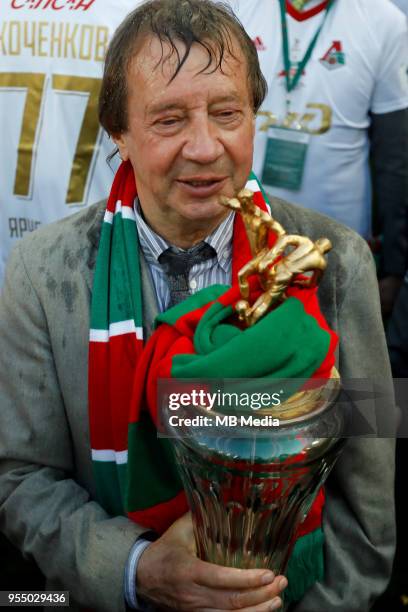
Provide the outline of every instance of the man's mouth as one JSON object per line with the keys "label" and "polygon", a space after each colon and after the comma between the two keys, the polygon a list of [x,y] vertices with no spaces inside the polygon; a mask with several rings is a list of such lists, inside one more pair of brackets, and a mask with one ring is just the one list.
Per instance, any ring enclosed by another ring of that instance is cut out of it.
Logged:
{"label": "man's mouth", "polygon": [[194,192],[198,195],[206,196],[207,195],[212,195],[212,193],[216,193],[224,184],[226,180],[226,177],[220,177],[189,177],[178,179],[178,183],[185,189],[190,192]]}
{"label": "man's mouth", "polygon": [[216,180],[189,180],[185,181],[182,181],[194,187],[199,187],[212,185],[219,181]]}

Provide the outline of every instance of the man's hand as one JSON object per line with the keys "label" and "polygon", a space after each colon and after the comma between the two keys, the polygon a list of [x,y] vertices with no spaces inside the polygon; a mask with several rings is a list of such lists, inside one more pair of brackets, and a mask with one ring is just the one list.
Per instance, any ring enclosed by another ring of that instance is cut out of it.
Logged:
{"label": "man's hand", "polygon": [[224,567],[205,562],[196,558],[191,514],[186,514],[172,525],[158,540],[150,545],[141,556],[137,571],[137,596],[148,599],[160,608],[182,611],[207,612],[220,612],[226,610],[238,610],[242,612],[263,612],[280,609],[282,602],[279,595],[287,585],[287,580],[282,576],[275,577],[270,570],[244,570]]}

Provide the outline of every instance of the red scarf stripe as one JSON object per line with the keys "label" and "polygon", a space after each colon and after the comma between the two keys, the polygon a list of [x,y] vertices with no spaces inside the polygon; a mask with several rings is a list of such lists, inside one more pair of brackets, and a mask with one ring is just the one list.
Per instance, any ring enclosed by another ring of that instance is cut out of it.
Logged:
{"label": "red scarf stripe", "polygon": [[301,537],[321,527],[322,525],[322,515],[325,503],[325,491],[323,487],[319,489],[311,510],[304,521],[300,525],[296,533],[296,539]]}
{"label": "red scarf stripe", "polygon": [[109,389],[109,382],[104,378],[99,377],[99,373],[108,371],[109,363],[109,353],[106,349],[106,345],[98,343],[91,343],[89,349],[89,404],[93,409],[89,411],[90,436],[91,448],[110,448],[111,444],[111,429],[106,427],[106,423],[110,423],[111,413],[108,389]]}
{"label": "red scarf stripe", "polygon": [[[140,406],[144,404],[150,406],[154,406],[154,410],[151,410],[151,415],[156,425],[157,409],[157,391],[156,386],[151,384],[152,380],[171,378],[171,363],[169,363],[167,369],[158,372],[156,368],[152,366],[153,357],[160,356],[155,362],[157,367],[164,362],[163,358],[165,354],[160,352],[160,348],[167,345],[158,343],[159,336],[153,334],[141,355],[138,362],[138,368],[140,375],[133,378],[133,388],[131,396],[132,401],[130,405],[128,419],[130,424],[139,421],[140,411]],[[176,329],[168,325],[162,325],[162,338],[164,332],[166,335],[170,344],[177,340],[179,334]],[[147,372],[147,380],[144,379],[143,372]]]}
{"label": "red scarf stripe", "polygon": [[[93,449],[113,449],[118,452],[127,448],[128,407],[132,396],[132,386],[123,384],[123,380],[132,380],[134,372],[134,362],[138,353],[142,352],[143,344],[142,340],[135,340],[134,334],[127,334],[119,336],[111,337],[108,343],[90,342],[90,357],[89,372],[90,380],[98,380],[98,384],[91,384],[89,391],[90,404],[96,408],[90,414],[91,445]],[[113,374],[107,379],[100,378],[98,373],[109,371]],[[114,417],[111,410],[112,402],[115,406]],[[107,423],[111,423],[110,427],[106,427]]]}
{"label": "red scarf stripe", "polygon": [[133,208],[135,197],[137,197],[137,190],[134,173],[131,167],[130,162],[125,162],[130,165],[131,170],[129,173],[128,179],[125,183],[122,196],[122,206],[129,206]]}
{"label": "red scarf stripe", "polygon": [[146,528],[155,530],[158,533],[162,533],[189,510],[187,500],[184,491],[181,491],[177,496],[168,501],[156,505],[156,506],[140,511],[128,512],[127,517],[139,524],[143,524]]}
{"label": "red scarf stripe", "polygon": [[254,193],[254,197],[253,200],[256,205],[263,210],[269,213],[270,209],[265,202],[261,191],[257,191],[259,192]]}
{"label": "red scarf stripe", "polygon": [[118,200],[121,201],[122,206],[129,206],[133,207],[134,200],[137,195],[134,173],[129,162],[123,162],[116,173],[107,205],[107,212],[115,213]]}
{"label": "red scarf stripe", "polygon": [[122,186],[126,179],[128,181],[128,174],[126,165],[122,163],[119,168],[115,176],[112,186],[110,195],[108,201],[107,206],[107,210],[113,214],[115,213],[116,205],[117,201],[119,198],[119,192],[124,191]]}

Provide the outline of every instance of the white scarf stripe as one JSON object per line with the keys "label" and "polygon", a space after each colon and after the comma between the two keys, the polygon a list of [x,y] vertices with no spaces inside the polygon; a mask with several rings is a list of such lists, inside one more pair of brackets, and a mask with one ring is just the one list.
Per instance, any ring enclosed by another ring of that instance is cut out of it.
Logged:
{"label": "white scarf stripe", "polygon": [[112,225],[114,215],[121,214],[123,219],[130,220],[135,222],[136,220],[135,214],[133,208],[129,206],[122,206],[121,200],[118,200],[115,207],[115,213],[113,213],[107,210],[104,215],[104,221]]}
{"label": "white scarf stripe", "polygon": [[133,207],[128,206],[124,206],[123,208],[122,206],[122,218],[126,219],[127,220],[136,221],[135,213],[134,212]]}
{"label": "white scarf stripe", "polygon": [[255,179],[251,179],[246,183],[245,188],[250,190],[254,192],[258,192],[261,191],[261,190],[256,180]]}
{"label": "white scarf stripe", "polygon": [[128,460],[128,450],[120,451],[116,451],[111,449],[107,449],[99,450],[92,449],[92,460],[100,462],[114,462],[119,465],[126,464]]}
{"label": "white scarf stripe", "polygon": [[106,209],[104,216],[104,222],[111,224],[112,224],[113,220],[113,213],[107,210]]}
{"label": "white scarf stripe", "polygon": [[109,327],[109,336],[112,337],[122,335],[129,333],[136,333],[137,339],[143,339],[143,331],[142,327],[135,327],[134,320],[130,319],[131,320],[127,320],[114,323],[111,323]]}
{"label": "white scarf stripe", "polygon": [[[135,213],[132,206],[122,206],[121,200],[117,200],[115,207],[115,211],[114,215],[121,214],[123,219],[129,220],[136,221]],[[113,213],[106,211],[105,216],[105,220],[112,223],[113,219]]]}
{"label": "white scarf stripe", "polygon": [[109,331],[107,330],[90,329],[90,341],[93,342],[108,342],[109,340]]}
{"label": "white scarf stripe", "polygon": [[[255,179],[250,179],[246,184],[246,188],[254,192],[259,192],[262,190],[261,189],[258,183]],[[271,208],[269,204],[264,197],[264,201],[268,211],[270,215],[271,213]]]}
{"label": "white scarf stripe", "polygon": [[133,320],[126,320],[110,324],[109,330],[105,330],[93,329],[90,330],[90,341],[97,342],[108,342],[109,338],[113,337],[127,334],[132,333],[136,334],[137,339],[142,340],[143,338],[143,327],[136,327]]}

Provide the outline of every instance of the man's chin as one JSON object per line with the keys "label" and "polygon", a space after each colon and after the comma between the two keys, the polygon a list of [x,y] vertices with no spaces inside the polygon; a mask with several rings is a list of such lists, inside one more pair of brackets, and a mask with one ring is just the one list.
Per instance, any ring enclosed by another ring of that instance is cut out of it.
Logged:
{"label": "man's chin", "polygon": [[214,202],[199,202],[201,203],[192,202],[183,207],[180,215],[187,220],[196,221],[203,221],[203,222],[225,217],[228,212],[226,208],[219,204],[218,199]]}

